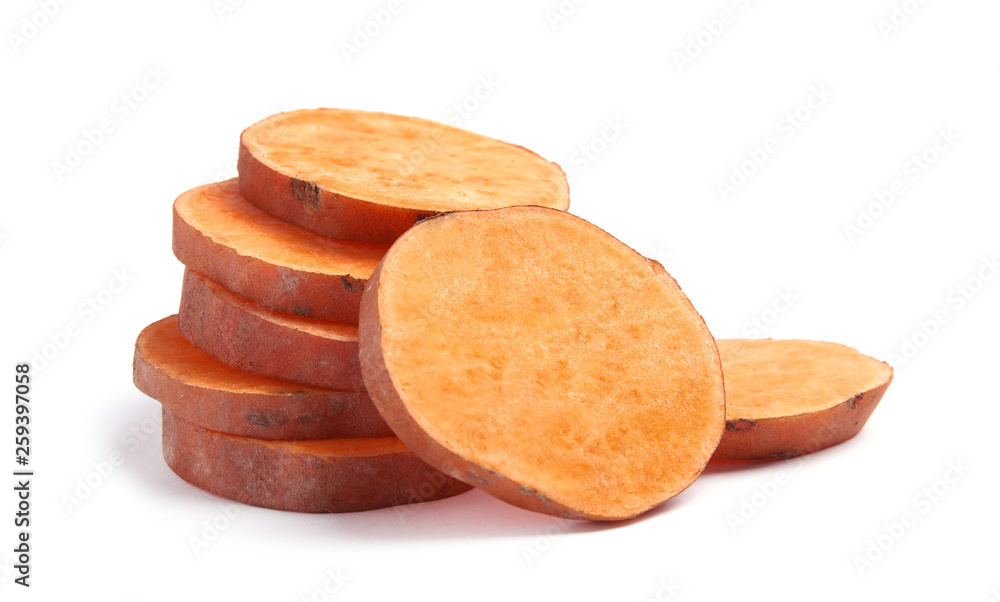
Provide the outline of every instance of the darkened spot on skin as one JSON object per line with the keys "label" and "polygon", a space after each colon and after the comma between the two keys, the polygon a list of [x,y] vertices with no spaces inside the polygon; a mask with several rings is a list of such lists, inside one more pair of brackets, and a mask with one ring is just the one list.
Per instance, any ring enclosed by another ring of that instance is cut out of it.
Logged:
{"label": "darkened spot on skin", "polygon": [[346,292],[358,292],[363,291],[365,285],[365,281],[361,279],[355,278],[349,275],[342,275],[340,278],[340,284]]}
{"label": "darkened spot on skin", "polygon": [[291,312],[295,315],[302,317],[312,317],[311,314],[310,308],[300,305],[296,305],[292,307]]}
{"label": "darkened spot on skin", "polygon": [[414,223],[418,223],[424,220],[441,215],[438,213],[418,213]]}
{"label": "darkened spot on skin", "polygon": [[475,473],[470,472],[465,475],[465,480],[469,481],[470,480],[475,482],[483,486],[488,486],[491,482],[490,480]]}
{"label": "darkened spot on skin", "polygon": [[285,418],[278,416],[269,416],[257,413],[252,413],[247,415],[247,421],[257,426],[266,427],[274,425],[279,425],[285,422]]}
{"label": "darkened spot on skin", "polygon": [[848,410],[852,410],[856,409],[858,403],[863,397],[864,393],[860,393],[848,400]]}
{"label": "darkened spot on skin", "polygon": [[746,458],[749,460],[765,460],[784,459],[796,457],[802,454],[798,452],[792,451],[785,451],[770,454],[765,456],[752,457]]}
{"label": "darkened spot on skin", "polygon": [[532,496],[536,498],[541,501],[544,506],[551,508],[553,505],[552,501],[540,493],[536,491],[526,487],[522,486],[521,490],[523,494]]}
{"label": "darkened spot on skin", "polygon": [[316,211],[320,207],[321,201],[321,194],[319,186],[312,182],[298,180],[294,178],[290,180],[290,190],[297,200],[307,211],[312,212]]}
{"label": "darkened spot on skin", "polygon": [[732,432],[745,432],[757,427],[755,420],[743,419],[736,419],[734,420],[730,420],[726,422],[726,430]]}
{"label": "darkened spot on skin", "polygon": [[786,451],[784,452],[780,452],[768,455],[768,458],[789,458],[798,456],[799,454],[798,452],[790,451]]}

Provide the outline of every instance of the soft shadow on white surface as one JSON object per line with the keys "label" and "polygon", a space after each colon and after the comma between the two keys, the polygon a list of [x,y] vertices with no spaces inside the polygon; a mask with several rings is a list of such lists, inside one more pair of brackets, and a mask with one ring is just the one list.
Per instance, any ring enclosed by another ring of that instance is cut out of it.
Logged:
{"label": "soft shadow on white surface", "polygon": [[355,515],[342,515],[327,525],[333,535],[355,535],[366,539],[389,540],[484,538],[520,537],[524,535],[553,531],[562,534],[585,533],[622,528],[649,520],[684,503],[676,498],[638,517],[623,521],[594,521],[562,519],[521,509],[496,499],[482,491],[475,489],[453,498],[410,506],[384,509]]}
{"label": "soft shadow on white surface", "polygon": [[[159,404],[137,392],[125,402],[114,406],[114,411],[110,413],[115,425],[113,432],[121,434],[128,433],[138,427],[145,439],[132,449],[122,444],[121,450],[125,458],[124,464],[116,470],[125,478],[136,482],[147,491],[151,505],[158,505],[160,500],[212,499],[217,497],[186,483],[168,467],[162,456],[162,430],[159,420]],[[141,424],[151,417],[156,417],[157,423],[155,430],[151,433],[141,432]]]}
{"label": "soft shadow on white surface", "polygon": [[787,462],[787,459],[773,459],[771,460],[713,460],[707,465],[700,478],[713,475],[718,475],[737,472],[748,472],[772,470],[776,468],[783,463]]}
{"label": "soft shadow on white surface", "polygon": [[[332,543],[353,540],[366,542],[498,538],[519,537],[552,531],[562,534],[585,533],[621,528],[651,520],[682,505],[685,501],[675,498],[638,517],[623,521],[603,522],[562,519],[521,509],[498,500],[479,490],[475,489],[448,499],[412,505],[391,507],[363,512],[336,514],[315,514],[290,512],[240,505],[244,516],[253,516],[261,532],[283,532],[293,536],[315,538],[318,533]],[[202,503],[213,510],[221,503],[231,501],[200,489],[181,480],[159,458],[159,466],[133,475],[150,489],[150,495],[182,507]]]}

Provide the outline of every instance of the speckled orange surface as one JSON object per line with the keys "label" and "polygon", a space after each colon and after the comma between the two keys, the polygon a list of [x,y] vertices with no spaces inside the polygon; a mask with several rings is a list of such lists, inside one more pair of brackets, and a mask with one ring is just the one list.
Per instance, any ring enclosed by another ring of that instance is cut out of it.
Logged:
{"label": "speckled orange surface", "polygon": [[724,393],[718,350],[704,322],[666,272],[605,232],[575,216],[551,209],[522,207],[487,211],[454,213],[423,221],[396,242],[372,278],[363,300],[360,327],[362,369],[371,397],[397,435],[428,462],[510,503],[536,511],[574,518],[613,520],[638,515],[682,491],[701,473],[724,430]]}

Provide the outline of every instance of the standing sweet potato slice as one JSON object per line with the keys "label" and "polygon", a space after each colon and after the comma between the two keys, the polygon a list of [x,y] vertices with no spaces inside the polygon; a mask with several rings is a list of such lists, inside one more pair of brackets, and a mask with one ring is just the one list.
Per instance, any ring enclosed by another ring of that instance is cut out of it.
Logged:
{"label": "standing sweet potato slice", "polygon": [[387,245],[339,241],[324,237],[271,216],[250,204],[239,193],[236,179],[194,188],[178,197],[173,206],[173,250],[178,259],[187,266],[242,296],[273,310],[326,320],[356,322],[361,295],[366,281],[387,249]]}
{"label": "standing sweet potato slice", "polygon": [[234,436],[205,429],[185,420],[165,407],[163,411],[163,455],[168,466],[185,481],[214,494],[248,504],[275,509],[311,513],[363,511],[397,505],[442,499],[470,490],[470,486],[447,476],[423,462],[395,437],[298,441],[277,441]]}
{"label": "standing sweet potato slice", "polygon": [[178,329],[176,316],[171,316],[147,326],[137,337],[133,368],[134,382],[138,389],[157,400],[167,409],[202,427],[234,434],[271,439],[311,439],[337,437],[379,437],[393,435],[364,391],[336,391],[307,386],[239,371],[214,359],[184,339]]}
{"label": "standing sweet potato slice", "polygon": [[725,411],[722,371],[714,339],[686,296],[642,256],[587,221],[560,211],[534,206],[487,211],[456,212],[421,222],[397,240],[371,278],[363,300],[359,327],[362,369],[368,392],[396,435],[427,462],[516,506],[560,516],[604,520],[624,519],[644,512],[682,491],[701,473],[723,434]]}
{"label": "standing sweet potato slice", "polygon": [[864,426],[891,382],[894,372],[889,365],[844,345],[818,341],[765,339],[761,340],[719,339],[718,344],[722,359],[727,398],[726,431],[714,456],[718,459],[759,459],[792,457],[816,451],[842,442],[856,435]]}
{"label": "standing sweet potato slice", "polygon": [[321,234],[344,240],[391,242],[420,219],[447,211],[497,208],[514,205],[535,205],[566,209],[570,203],[565,173],[556,165],[523,148],[432,121],[382,113],[335,109],[312,109],[279,113],[256,123],[242,132],[238,162],[240,190],[249,201],[271,214]]}
{"label": "standing sweet potato slice", "polygon": [[243,298],[188,268],[185,272],[178,323],[181,331],[187,339],[213,357],[232,367],[248,372],[329,389],[360,390],[364,388],[359,361],[357,325],[320,320],[267,310],[258,304]]}

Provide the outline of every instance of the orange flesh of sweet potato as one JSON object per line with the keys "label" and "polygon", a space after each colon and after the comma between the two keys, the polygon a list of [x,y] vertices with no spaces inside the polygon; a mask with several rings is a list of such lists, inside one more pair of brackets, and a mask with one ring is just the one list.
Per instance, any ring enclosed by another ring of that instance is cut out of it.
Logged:
{"label": "orange flesh of sweet potato", "polygon": [[446,476],[423,462],[395,437],[317,440],[313,441],[276,441],[243,437],[216,432],[197,426],[164,407],[163,412],[163,455],[169,467],[185,481],[214,494],[248,504],[280,510],[315,513],[360,511],[445,498],[467,491],[472,487]]}
{"label": "orange flesh of sweet potato", "polygon": [[309,439],[339,437],[379,437],[393,435],[364,391],[333,391],[242,372],[217,361],[184,339],[178,329],[175,315],[149,325],[141,332],[136,342],[133,376],[136,387],[175,413],[200,426],[233,434],[272,439]]}
{"label": "orange flesh of sweet potato", "polygon": [[242,132],[239,156],[239,188],[248,200],[271,214],[324,235],[346,240],[391,242],[420,219],[439,213],[458,210],[490,209],[513,205],[535,205],[566,209],[570,203],[565,173],[556,165],[523,148],[432,121],[382,113],[335,109],[295,110],[268,117]]}
{"label": "orange flesh of sweet potato", "polygon": [[565,517],[610,520],[634,517],[682,491],[701,473],[723,434],[725,409],[722,373],[715,341],[687,298],[644,258],[597,227],[564,212],[535,206],[487,211],[452,213],[421,222],[397,240],[372,277],[363,299],[360,326],[361,363],[367,389],[394,432],[428,463],[501,499],[523,508]]}
{"label": "orange flesh of sweet potato", "polygon": [[364,388],[358,356],[358,333],[356,324],[313,319],[264,309],[258,304],[243,298],[188,268],[185,272],[178,323],[181,331],[187,339],[213,357],[232,367],[248,372],[329,389],[360,390]]}
{"label": "orange flesh of sweet potato", "polygon": [[826,448],[851,438],[864,426],[892,380],[893,370],[889,365],[841,344],[803,340],[733,340],[719,339],[718,343],[724,371],[727,401],[725,433],[714,457],[718,459],[758,459],[792,457]]}
{"label": "orange flesh of sweet potato", "polygon": [[273,217],[250,204],[240,195],[236,179],[196,188],[182,194],[174,203],[173,250],[178,259],[188,267],[223,285],[230,290],[269,309],[327,320],[356,322],[364,284],[387,249],[387,245],[341,241],[327,238]]}

